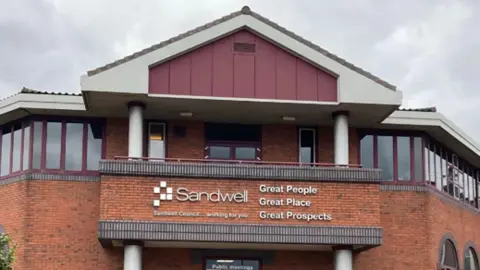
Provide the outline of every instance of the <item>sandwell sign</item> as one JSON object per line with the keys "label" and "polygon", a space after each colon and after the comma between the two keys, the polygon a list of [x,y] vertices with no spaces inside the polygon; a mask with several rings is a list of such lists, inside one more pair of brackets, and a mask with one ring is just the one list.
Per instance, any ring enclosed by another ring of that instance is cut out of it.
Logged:
{"label": "sandwell sign", "polygon": [[[318,195],[318,189],[310,186],[280,185],[272,185],[260,184],[257,191],[261,196],[256,203],[265,210],[258,211],[258,218],[265,220],[285,220],[314,221],[328,221],[332,220],[331,214],[314,212],[308,210],[312,205],[310,198]],[[236,219],[244,219],[248,218],[248,213],[217,212],[213,212],[165,211],[161,210],[163,204],[207,201],[205,202],[220,204],[242,204],[249,203],[249,189],[240,190],[236,192],[225,192],[220,189],[210,192],[193,190],[183,187],[169,187],[167,181],[161,181],[159,186],[154,187],[153,192],[159,197],[153,201],[154,211],[154,216],[206,217],[211,218]],[[306,209],[297,211],[282,211],[286,207],[293,208]]]}

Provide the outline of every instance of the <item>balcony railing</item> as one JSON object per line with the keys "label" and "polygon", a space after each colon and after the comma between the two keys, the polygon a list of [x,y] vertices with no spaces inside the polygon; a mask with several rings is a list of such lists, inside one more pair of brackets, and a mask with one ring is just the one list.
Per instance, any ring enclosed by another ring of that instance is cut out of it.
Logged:
{"label": "balcony railing", "polygon": [[381,171],[378,169],[362,168],[356,164],[340,166],[334,164],[324,163],[269,162],[261,161],[245,161],[223,160],[199,159],[189,159],[167,158],[163,159],[143,158],[117,157],[112,160],[102,160],[100,163],[100,173],[104,175],[156,176],[161,177],[202,178],[230,179],[271,180],[312,181],[343,182],[368,183],[379,183],[381,179]]}

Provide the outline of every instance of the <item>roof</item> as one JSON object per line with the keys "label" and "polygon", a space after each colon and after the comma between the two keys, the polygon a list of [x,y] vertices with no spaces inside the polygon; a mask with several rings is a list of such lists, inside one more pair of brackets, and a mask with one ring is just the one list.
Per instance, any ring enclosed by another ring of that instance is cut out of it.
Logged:
{"label": "roof", "polygon": [[196,28],[164,41],[120,59],[113,62],[89,71],[87,73],[88,76],[92,76],[115,67],[139,57],[166,46],[167,45],[178,41],[194,34],[210,28],[214,26],[232,19],[243,14],[252,16],[262,22],[307,46],[331,59],[348,68],[364,76],[389,89],[395,91],[397,87],[391,84],[343,59],[335,55],[315,44],[301,37],[281,26],[258,14],[250,10],[249,6],[244,6],[240,11],[234,12],[228,15]]}
{"label": "roof", "polygon": [[82,94],[80,93],[74,93],[62,92],[40,91],[31,89],[24,87],[23,87],[20,92],[22,94],[39,94],[52,95],[71,96],[82,96]]}
{"label": "roof", "polygon": [[408,111],[425,112],[437,112],[437,111],[436,107],[426,107],[424,108],[401,108],[398,110],[403,111]]}

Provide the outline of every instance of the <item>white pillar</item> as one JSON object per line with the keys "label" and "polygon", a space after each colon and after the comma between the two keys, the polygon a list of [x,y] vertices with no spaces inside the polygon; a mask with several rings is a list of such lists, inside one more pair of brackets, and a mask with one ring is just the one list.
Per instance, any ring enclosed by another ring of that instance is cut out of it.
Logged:
{"label": "white pillar", "polygon": [[129,103],[129,117],[128,152],[128,156],[131,157],[139,158],[143,156],[143,129],[144,131],[143,125],[143,121],[144,121],[143,117],[144,105],[141,103],[131,102],[133,103]]}
{"label": "white pillar", "polygon": [[335,255],[334,262],[334,269],[337,270],[351,270],[353,269],[353,265],[352,250],[350,249],[338,249],[334,250],[334,257]]}
{"label": "white pillar", "polygon": [[124,270],[141,270],[142,268],[142,252],[143,246],[140,244],[128,244],[124,246]]}
{"label": "white pillar", "polygon": [[340,112],[333,115],[334,120],[334,161],[336,165],[349,165],[349,136],[348,115],[346,112]]}

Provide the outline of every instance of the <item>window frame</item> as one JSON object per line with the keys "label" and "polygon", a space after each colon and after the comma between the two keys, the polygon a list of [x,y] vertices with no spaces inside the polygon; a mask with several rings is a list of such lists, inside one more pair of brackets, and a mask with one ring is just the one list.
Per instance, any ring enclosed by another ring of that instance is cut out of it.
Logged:
{"label": "window frame", "polygon": [[463,269],[465,269],[465,260],[469,251],[471,250],[474,258],[475,268],[477,268],[473,270],[479,270],[480,268],[480,261],[478,255],[477,249],[473,242],[472,241],[468,241],[465,245],[463,249],[464,252],[463,257]]}
{"label": "window frame", "polygon": [[[438,252],[438,263],[439,269],[444,270],[459,270],[461,269],[458,251],[458,246],[456,241],[451,233],[445,233],[440,242],[440,244]],[[457,265],[456,268],[452,268],[451,266],[445,265],[442,264],[443,251],[443,247],[447,244],[447,242],[451,243],[453,249],[456,262]]]}
{"label": "window frame", "polygon": [[[317,139],[318,135],[317,132],[317,128],[313,127],[301,126],[297,128],[297,158],[298,162],[300,165],[305,164],[316,164],[317,162],[317,155],[318,151],[317,147],[318,144]],[[310,163],[302,163],[301,160],[301,132],[305,130],[312,131],[313,131],[313,161]]]}
{"label": "window frame", "polygon": [[[88,133],[90,124],[102,124],[101,132],[102,136],[102,146],[100,159],[105,158],[106,148],[106,123],[105,119],[101,118],[71,117],[60,117],[35,115],[16,120],[1,126],[10,126],[11,131],[16,123],[21,123],[20,164],[20,170],[13,172],[13,144],[10,149],[9,157],[10,161],[9,168],[9,173],[0,177],[0,180],[30,172],[53,173],[66,173],[70,175],[90,175],[95,176],[99,175],[99,170],[88,170]],[[67,123],[79,123],[83,125],[82,132],[82,170],[65,170],[66,138],[66,131]],[[47,122],[56,122],[61,123],[60,146],[60,167],[54,169],[50,168],[46,168],[46,163],[47,153],[46,149],[47,143]],[[34,168],[33,160],[35,127],[34,122],[40,123],[42,128],[40,143],[40,168]],[[25,128],[30,127],[28,150],[25,149]],[[26,153],[28,156],[29,168],[25,168],[24,159]],[[10,132],[10,139],[12,145],[14,133]],[[0,131],[0,136],[3,136],[3,127]],[[2,140],[0,140],[0,150],[2,145]],[[0,154],[0,160],[2,158]]]}
{"label": "window frame", "polygon": [[[261,142],[236,141],[206,141],[205,144],[204,159],[220,160],[231,161],[239,161],[254,162],[258,162],[262,160],[262,153]],[[225,159],[219,158],[210,158],[210,148],[213,146],[226,147],[230,148],[230,154],[229,158]],[[236,159],[235,149],[241,147],[250,147],[255,149],[255,159]]]}
{"label": "window frame", "polygon": [[[361,140],[366,136],[371,135],[373,138],[373,167],[378,169],[378,136],[388,136],[392,137],[393,175],[393,180],[382,180],[382,184],[409,185],[422,185],[425,180],[425,157],[424,150],[425,146],[426,134],[423,132],[380,130],[363,129],[358,131],[358,135],[357,158],[360,164],[362,163],[361,158]],[[397,147],[398,143],[397,137],[409,137],[410,168],[410,180],[398,180],[398,151]],[[421,151],[422,151],[421,155],[422,179],[415,179],[415,171],[416,167],[415,160],[415,138],[421,138],[422,145]]]}
{"label": "window frame", "polygon": [[145,142],[143,152],[143,156],[150,158],[150,128],[152,124],[155,125],[162,125],[164,134],[163,133],[164,139],[163,137],[164,147],[164,159],[168,158],[168,153],[167,140],[168,134],[167,136],[168,128],[167,122],[163,121],[160,121],[148,120],[144,122],[145,126],[144,131],[146,144]]}

